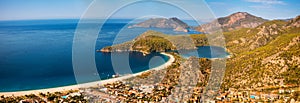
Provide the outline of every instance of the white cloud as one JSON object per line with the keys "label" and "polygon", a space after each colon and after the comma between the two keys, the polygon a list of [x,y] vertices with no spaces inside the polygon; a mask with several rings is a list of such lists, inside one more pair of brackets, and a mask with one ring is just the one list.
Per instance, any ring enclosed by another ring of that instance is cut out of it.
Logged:
{"label": "white cloud", "polygon": [[270,4],[276,4],[285,5],[286,3],[282,1],[278,0],[246,0],[244,1],[257,3]]}

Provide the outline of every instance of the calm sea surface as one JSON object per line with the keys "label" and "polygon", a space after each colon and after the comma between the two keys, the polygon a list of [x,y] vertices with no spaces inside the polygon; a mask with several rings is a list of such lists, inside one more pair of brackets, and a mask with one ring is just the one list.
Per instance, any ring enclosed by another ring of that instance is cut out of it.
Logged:
{"label": "calm sea surface", "polygon": [[[76,84],[76,80],[74,74],[72,64],[72,45],[75,29],[76,29],[78,20],[29,20],[25,21],[0,21],[0,72],[0,92],[11,91],[16,91],[37,89],[63,86]],[[135,52],[113,53],[115,54],[95,52],[95,60],[99,75],[101,79],[106,79],[111,78],[113,74],[119,73],[114,71],[111,59],[111,55],[116,55],[121,58],[117,61],[129,61],[129,66],[133,74],[154,67],[164,64],[169,58],[158,53],[151,53],[150,55],[144,56],[140,53]],[[95,50],[116,43],[121,43],[125,41],[131,40],[140,34],[146,31],[148,29],[142,28],[134,28],[130,30],[123,30],[122,27],[127,28],[127,23],[126,22],[131,20],[111,20],[104,24],[97,40]],[[177,32],[167,29],[153,29],[155,30],[169,34],[184,34],[181,32]],[[194,52],[186,52],[183,56],[192,56]],[[199,48],[200,52],[205,52],[207,48]],[[199,57],[208,57],[210,56],[205,54]],[[156,60],[150,60],[154,57],[160,57]],[[121,62],[118,65],[128,65]],[[87,80],[87,82],[95,80]]]}

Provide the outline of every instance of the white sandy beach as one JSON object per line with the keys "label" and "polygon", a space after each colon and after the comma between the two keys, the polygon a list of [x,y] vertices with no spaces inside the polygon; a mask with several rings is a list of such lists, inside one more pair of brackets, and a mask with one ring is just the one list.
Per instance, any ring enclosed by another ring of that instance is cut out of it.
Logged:
{"label": "white sandy beach", "polygon": [[19,96],[29,94],[35,94],[51,92],[67,91],[70,90],[78,90],[80,88],[94,87],[102,84],[111,83],[116,81],[120,81],[126,79],[139,75],[140,75],[145,72],[147,72],[151,70],[160,70],[165,68],[171,65],[175,60],[175,59],[172,55],[164,53],[161,53],[161,54],[169,56],[170,58],[166,63],[160,66],[153,68],[152,68],[148,70],[133,74],[131,74],[123,76],[117,78],[113,78],[105,80],[98,81],[86,83],[74,85],[59,87],[43,89],[33,90],[24,91],[8,92],[0,92],[0,96],[2,95],[6,96],[10,96],[14,95],[15,96]]}

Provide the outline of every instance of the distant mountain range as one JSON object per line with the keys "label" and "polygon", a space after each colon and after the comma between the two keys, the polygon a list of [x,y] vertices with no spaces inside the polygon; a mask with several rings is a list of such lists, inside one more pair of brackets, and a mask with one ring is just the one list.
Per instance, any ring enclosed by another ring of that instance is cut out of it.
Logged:
{"label": "distant mountain range", "polygon": [[[221,27],[223,31],[229,31],[238,29],[243,28],[254,28],[263,23],[269,20],[265,19],[264,19],[260,17],[257,17],[246,12],[238,12],[228,16],[219,18],[215,20],[211,23],[204,24],[200,26],[195,27],[196,30],[201,32],[205,32],[205,28],[209,28],[216,25],[211,24],[214,23],[218,23],[220,27]],[[141,22],[128,27],[131,28],[137,27],[150,28],[167,28],[174,29],[174,31],[179,31],[188,32],[188,31],[190,27],[189,25],[179,19],[175,17],[172,18],[152,18],[142,22]]]}
{"label": "distant mountain range", "polygon": [[175,31],[179,31],[188,32],[188,30],[189,26],[184,22],[175,17],[171,18],[168,18],[170,19],[164,18],[152,18],[150,19],[139,23],[128,27],[131,28],[136,27],[151,28],[166,28],[173,29]]}

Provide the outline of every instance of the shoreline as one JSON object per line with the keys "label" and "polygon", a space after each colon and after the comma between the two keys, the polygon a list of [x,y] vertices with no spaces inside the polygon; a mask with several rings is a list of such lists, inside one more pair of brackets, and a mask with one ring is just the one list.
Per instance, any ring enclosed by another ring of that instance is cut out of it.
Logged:
{"label": "shoreline", "polygon": [[123,76],[115,78],[105,79],[107,80],[102,80],[91,82],[81,84],[77,84],[66,86],[57,87],[51,88],[42,89],[32,90],[19,91],[11,92],[0,92],[0,97],[1,95],[8,96],[19,96],[33,94],[45,93],[50,92],[50,93],[57,92],[72,90],[79,90],[81,88],[95,87],[101,85],[114,82],[117,81],[125,80],[126,79],[140,75],[143,73],[153,70],[160,70],[165,68],[171,65],[175,60],[174,56],[173,55],[162,52],[161,54],[165,55],[171,58],[165,63],[157,67],[153,68],[147,70],[132,74],[130,74]]}

